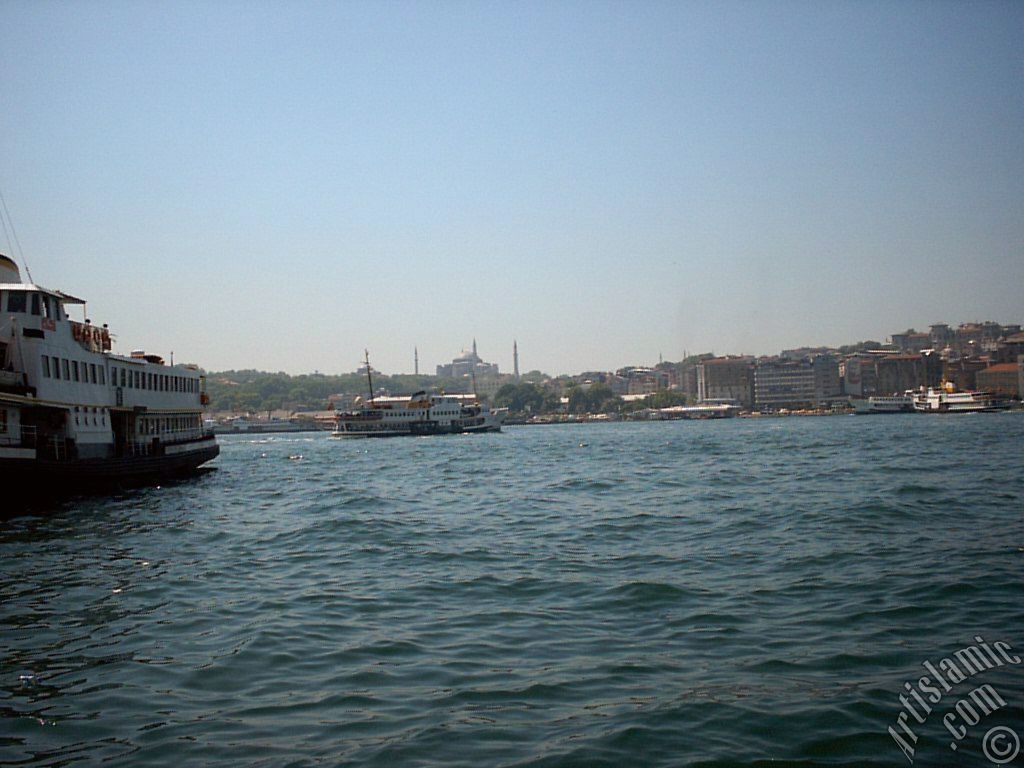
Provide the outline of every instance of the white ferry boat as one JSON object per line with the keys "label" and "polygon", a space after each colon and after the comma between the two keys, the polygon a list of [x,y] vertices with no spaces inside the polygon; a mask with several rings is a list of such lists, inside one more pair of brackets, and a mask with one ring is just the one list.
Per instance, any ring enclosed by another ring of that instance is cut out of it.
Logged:
{"label": "white ferry boat", "polygon": [[23,283],[16,263],[0,254],[0,481],[5,489],[23,499],[50,492],[73,492],[101,485],[131,485],[190,472],[218,455],[219,448],[211,431],[203,424],[202,411],[206,401],[205,382],[195,366],[169,366],[158,356],[136,351],[129,356],[113,355],[108,327],[70,320],[67,307],[86,304],[81,299],[31,283]]}
{"label": "white ferry boat", "polygon": [[336,428],[331,436],[335,438],[376,437],[482,432],[498,432],[507,414],[507,409],[491,410],[488,405],[481,403],[472,395],[437,395],[419,392],[409,397],[378,397],[366,402],[358,403],[355,409],[337,414]]}
{"label": "white ferry boat", "polygon": [[854,409],[855,414],[861,415],[876,414],[885,414],[914,412],[914,401],[912,395],[906,394],[904,395],[882,396],[871,396],[865,399],[859,399],[855,398],[850,401]]}
{"label": "white ferry boat", "polygon": [[953,382],[945,382],[938,388],[930,388],[912,394],[915,411],[926,413],[959,413],[986,412],[1004,410],[1009,407],[1009,403],[997,400],[991,393],[978,391],[968,391],[958,392]]}
{"label": "white ferry boat", "polygon": [[491,410],[487,404],[479,402],[475,395],[429,394],[422,390],[409,397],[373,397],[372,370],[367,352],[366,359],[369,398],[366,402],[358,398],[353,409],[339,413],[336,418],[336,428],[331,434],[332,438],[380,437],[482,432],[498,432],[507,414],[507,409]]}

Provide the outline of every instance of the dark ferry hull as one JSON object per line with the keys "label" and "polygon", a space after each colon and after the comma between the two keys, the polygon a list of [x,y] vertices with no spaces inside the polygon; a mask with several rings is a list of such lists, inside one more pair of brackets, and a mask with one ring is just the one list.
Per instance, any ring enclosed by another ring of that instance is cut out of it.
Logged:
{"label": "dark ferry hull", "polygon": [[165,479],[179,478],[198,472],[202,465],[217,457],[221,451],[214,439],[208,438],[188,446],[180,446],[180,451],[161,455],[141,455],[120,457],[58,460],[46,458],[18,458],[0,457],[0,483],[14,496],[21,499],[29,499],[41,496],[62,496],[121,487],[134,487]]}

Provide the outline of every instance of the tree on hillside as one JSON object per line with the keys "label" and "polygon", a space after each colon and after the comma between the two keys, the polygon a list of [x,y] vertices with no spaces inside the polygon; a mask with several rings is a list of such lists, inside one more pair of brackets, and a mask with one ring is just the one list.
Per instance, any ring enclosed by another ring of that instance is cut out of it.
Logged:
{"label": "tree on hillside", "polygon": [[622,401],[607,384],[595,383],[588,387],[574,386],[568,390],[569,401],[568,406],[569,411],[575,413],[594,413],[615,412],[620,409]]}
{"label": "tree on hillside", "polygon": [[494,403],[496,407],[507,407],[513,413],[522,414],[526,413],[535,414],[550,412],[556,409],[558,405],[558,398],[552,393],[533,383],[520,383],[518,384],[507,384],[501,387],[494,397]]}

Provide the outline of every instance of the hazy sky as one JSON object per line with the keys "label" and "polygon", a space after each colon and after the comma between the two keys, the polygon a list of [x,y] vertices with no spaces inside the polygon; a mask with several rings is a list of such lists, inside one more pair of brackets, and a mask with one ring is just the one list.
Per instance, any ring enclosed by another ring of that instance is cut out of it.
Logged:
{"label": "hazy sky", "polygon": [[122,352],[138,347],[215,370],[248,367],[294,372],[351,372],[368,346],[375,368],[411,373],[415,345],[425,373],[477,340],[481,356],[511,370],[513,338],[518,340],[522,368],[562,373],[681,359],[683,352],[772,353],[789,346],[847,343],[941,321],[1024,322],[1024,2],[1010,2],[519,2],[151,2],[0,0],[0,184],[35,281],[88,298],[92,321],[110,323]]}

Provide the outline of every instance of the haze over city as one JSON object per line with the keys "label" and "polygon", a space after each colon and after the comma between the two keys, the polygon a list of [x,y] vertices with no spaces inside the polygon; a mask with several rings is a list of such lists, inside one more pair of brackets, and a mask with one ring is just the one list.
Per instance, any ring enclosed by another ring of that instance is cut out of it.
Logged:
{"label": "haze over city", "polygon": [[685,351],[760,354],[803,345],[838,345],[937,322],[1022,321],[1024,273],[1024,6],[1019,3],[355,3],[173,4],[28,2],[2,1],[0,187],[18,234],[0,241],[0,251],[27,261],[36,282],[86,298],[92,321],[111,324],[121,353],[139,347],[213,369],[351,372],[369,347],[375,369],[411,373],[415,346],[423,373],[477,341],[481,356],[511,371],[513,339],[518,341],[521,367],[555,374],[681,359]]}

